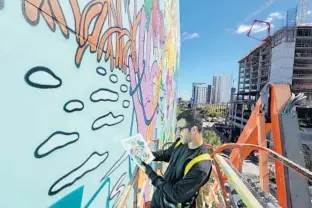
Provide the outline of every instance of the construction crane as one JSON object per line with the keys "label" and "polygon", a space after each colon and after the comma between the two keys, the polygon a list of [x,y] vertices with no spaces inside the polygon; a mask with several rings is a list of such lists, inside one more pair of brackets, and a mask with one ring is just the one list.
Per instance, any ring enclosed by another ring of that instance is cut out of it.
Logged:
{"label": "construction crane", "polygon": [[239,25],[242,24],[243,24],[251,19],[255,18],[254,17],[262,12],[269,7],[278,0],[270,0],[267,2],[256,11],[245,17],[245,18],[241,23],[240,21]]}
{"label": "construction crane", "polygon": [[[308,0],[298,0],[297,5],[297,22],[298,24],[302,24],[306,22],[306,20],[308,13]],[[252,13],[245,17],[243,21],[236,25],[240,25],[243,24],[248,21],[252,19],[259,14],[268,8],[274,3],[278,0],[270,0],[268,1],[256,11]]]}

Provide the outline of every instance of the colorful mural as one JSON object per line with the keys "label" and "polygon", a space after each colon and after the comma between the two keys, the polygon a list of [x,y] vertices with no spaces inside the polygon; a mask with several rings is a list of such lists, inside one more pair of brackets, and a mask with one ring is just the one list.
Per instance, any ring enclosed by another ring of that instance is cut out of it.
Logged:
{"label": "colorful mural", "polygon": [[[26,0],[16,1],[0,0],[1,55],[0,72],[1,99],[0,106],[1,142],[2,182],[0,207],[104,207],[116,207],[126,186],[133,176],[134,165],[125,152],[120,141],[140,132],[149,144],[157,138],[161,143],[173,139],[175,122],[177,72],[178,66],[180,41],[179,20],[179,0],[70,0],[66,1],[52,0]],[[145,200],[149,200],[149,187],[145,187]],[[133,199],[129,199],[128,204],[132,204]]]}

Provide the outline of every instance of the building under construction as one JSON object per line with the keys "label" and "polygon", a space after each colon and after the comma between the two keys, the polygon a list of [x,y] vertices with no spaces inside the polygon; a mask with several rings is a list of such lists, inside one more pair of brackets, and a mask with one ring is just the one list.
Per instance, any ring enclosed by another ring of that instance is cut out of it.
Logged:
{"label": "building under construction", "polygon": [[291,85],[292,92],[296,94],[303,92],[308,98],[300,104],[303,106],[308,106],[312,104],[312,25],[306,24],[295,26],[287,26],[277,31],[272,35],[268,37],[258,46],[254,49],[246,56],[239,61],[239,67],[238,84],[236,100],[232,102],[229,112],[229,120],[239,134],[247,122],[258,98],[260,97],[260,91],[268,82],[273,83],[287,83]]}

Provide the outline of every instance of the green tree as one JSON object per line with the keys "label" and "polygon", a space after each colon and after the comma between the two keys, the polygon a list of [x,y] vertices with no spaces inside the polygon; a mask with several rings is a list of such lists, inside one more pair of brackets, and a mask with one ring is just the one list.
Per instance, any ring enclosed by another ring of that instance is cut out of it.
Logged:
{"label": "green tree", "polygon": [[222,144],[221,139],[215,132],[210,130],[206,130],[204,133],[203,138],[204,142],[205,142],[211,145],[216,146],[220,146]]}
{"label": "green tree", "polygon": [[209,115],[207,116],[214,117],[220,117],[221,115],[221,113],[216,111],[217,110],[211,109],[209,109],[207,113]]}
{"label": "green tree", "polygon": [[181,108],[180,108],[178,104],[177,109],[176,115],[177,114],[178,115],[183,112]]}

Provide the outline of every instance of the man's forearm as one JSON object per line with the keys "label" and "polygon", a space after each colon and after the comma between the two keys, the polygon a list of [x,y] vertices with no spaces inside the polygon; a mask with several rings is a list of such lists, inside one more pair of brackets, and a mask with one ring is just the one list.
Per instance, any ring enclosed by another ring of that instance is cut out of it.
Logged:
{"label": "man's forearm", "polygon": [[196,194],[196,193],[200,188],[203,183],[207,178],[208,174],[206,172],[200,171],[194,171],[186,177],[182,179],[176,183],[173,183],[169,181],[167,181],[162,177],[158,175],[153,171],[150,171],[148,174],[149,178],[152,180],[152,184],[158,189],[173,203],[182,203],[186,201]]}
{"label": "man's forearm", "polygon": [[[165,180],[163,177],[159,176],[157,176],[152,180],[152,184],[158,189],[159,189],[162,194],[173,203],[182,203],[188,200],[193,195],[193,191],[191,195],[190,194],[186,194],[184,189],[177,185]],[[191,187],[190,187],[189,190],[193,188]]]}
{"label": "man's forearm", "polygon": [[159,151],[152,152],[155,158],[154,161],[160,161],[169,162],[171,158],[172,153],[176,144],[178,140],[178,138],[168,149],[164,150],[157,150]]}
{"label": "man's forearm", "polygon": [[163,156],[164,152],[161,150],[157,151],[151,153],[153,154],[155,158],[154,161],[163,161],[164,157]]}

